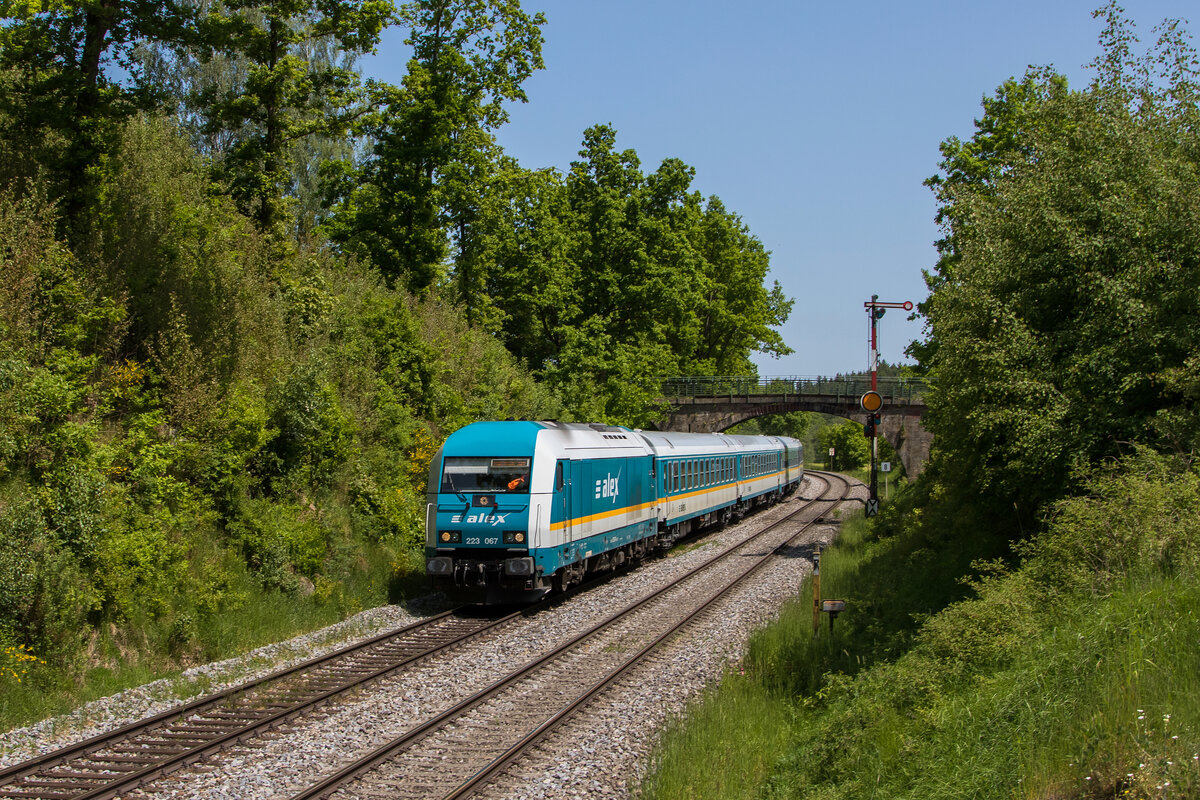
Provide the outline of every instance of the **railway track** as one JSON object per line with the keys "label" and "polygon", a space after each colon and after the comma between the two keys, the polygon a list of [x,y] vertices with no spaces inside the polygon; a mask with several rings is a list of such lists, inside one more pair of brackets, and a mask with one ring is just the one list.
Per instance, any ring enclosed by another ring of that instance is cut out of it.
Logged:
{"label": "railway track", "polygon": [[295,719],[346,692],[392,674],[406,666],[489,631],[521,615],[517,613],[491,618],[467,616],[450,610],[401,629],[301,663],[258,680],[215,694],[0,771],[0,798],[36,798],[40,800],[100,800],[110,798],[220,750]]}
{"label": "railway track", "polygon": [[394,740],[351,763],[291,800],[337,797],[387,797],[396,800],[442,798],[449,800],[471,796],[616,682],[666,645],[680,631],[714,609],[741,583],[767,564],[776,553],[797,542],[824,513],[845,499],[850,485],[837,476],[823,476],[827,490],[816,500],[731,547],[686,576],[633,603]]}
{"label": "railway track", "polygon": [[[273,674],[265,678],[200,700],[0,771],[0,798],[35,798],[73,800],[114,797],[141,785],[152,791],[151,781],[239,742],[251,741],[269,729],[287,725],[319,706],[335,707],[337,699],[354,689],[388,676],[397,676],[408,666],[504,626],[522,613],[490,618],[447,612],[415,624]],[[626,623],[625,633],[611,633],[599,652],[622,653],[647,635],[642,623]],[[584,696],[584,683],[596,684],[595,670],[578,668],[576,679],[545,671],[541,679],[580,687],[576,695]],[[457,723],[451,723],[442,759],[455,748],[455,732],[481,728],[478,719],[473,723],[460,712]],[[658,600],[659,612],[643,611],[643,615],[667,616],[683,603]],[[495,764],[506,763],[516,756],[510,744],[491,761]],[[779,523],[761,531],[734,549],[749,547]],[[499,714],[503,729],[526,728]],[[570,663],[564,646],[557,649],[561,663]],[[605,622],[610,630],[621,630],[615,617]],[[423,788],[414,795],[392,794],[388,796],[432,796]],[[708,563],[731,559],[730,551]],[[590,659],[576,654],[575,663],[586,663]],[[590,658],[607,665],[611,658]],[[500,700],[491,707],[503,709],[505,701]],[[639,605],[651,606],[651,597]],[[433,729],[427,721],[421,729]],[[485,705],[482,699],[471,707]]]}

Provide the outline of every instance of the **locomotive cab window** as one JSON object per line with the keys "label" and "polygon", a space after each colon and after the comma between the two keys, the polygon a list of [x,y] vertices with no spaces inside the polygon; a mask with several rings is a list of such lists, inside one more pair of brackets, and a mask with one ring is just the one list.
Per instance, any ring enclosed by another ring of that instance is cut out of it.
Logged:
{"label": "locomotive cab window", "polygon": [[[525,494],[529,493],[530,465],[531,459],[525,458],[449,457],[444,458],[441,493],[457,493],[476,492]],[[556,480],[562,474],[556,471]]]}

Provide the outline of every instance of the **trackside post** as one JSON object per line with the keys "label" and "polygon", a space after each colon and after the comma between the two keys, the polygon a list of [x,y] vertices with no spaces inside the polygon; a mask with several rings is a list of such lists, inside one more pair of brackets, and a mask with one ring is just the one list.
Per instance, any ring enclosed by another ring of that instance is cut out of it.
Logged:
{"label": "trackside post", "polygon": [[819,631],[821,610],[820,595],[820,548],[818,544],[814,552],[813,561],[812,586],[813,586],[813,631],[815,636]]}

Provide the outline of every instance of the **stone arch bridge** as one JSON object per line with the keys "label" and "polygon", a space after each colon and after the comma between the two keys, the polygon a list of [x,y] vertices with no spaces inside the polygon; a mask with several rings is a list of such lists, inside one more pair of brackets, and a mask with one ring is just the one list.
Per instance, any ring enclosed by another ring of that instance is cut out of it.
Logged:
{"label": "stone arch bridge", "polygon": [[[660,398],[671,408],[669,416],[657,427],[665,431],[721,432],[743,421],[768,414],[801,411],[824,413],[842,417],[865,424],[866,414],[859,405],[860,397],[871,388],[869,376],[828,378],[816,377],[778,377],[756,378],[720,377],[670,378],[661,380]],[[893,445],[909,478],[918,476],[929,456],[931,436],[921,425],[921,418],[926,408],[924,397],[928,387],[922,379],[880,377],[877,390],[884,399],[879,432]]]}

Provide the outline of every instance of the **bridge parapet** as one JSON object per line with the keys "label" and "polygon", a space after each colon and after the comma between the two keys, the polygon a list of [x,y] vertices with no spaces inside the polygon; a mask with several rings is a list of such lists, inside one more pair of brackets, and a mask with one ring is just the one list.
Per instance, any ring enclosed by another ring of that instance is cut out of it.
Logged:
{"label": "bridge parapet", "polygon": [[[835,398],[846,403],[856,403],[863,394],[871,390],[870,376],[835,377],[831,378],[815,376],[780,376],[758,377],[717,376],[709,377],[659,378],[661,396],[671,401],[686,401],[702,398],[720,398],[731,402],[744,399],[769,397],[784,400],[799,397]],[[923,378],[879,377],[877,390],[888,406],[922,406],[929,386]]]}

